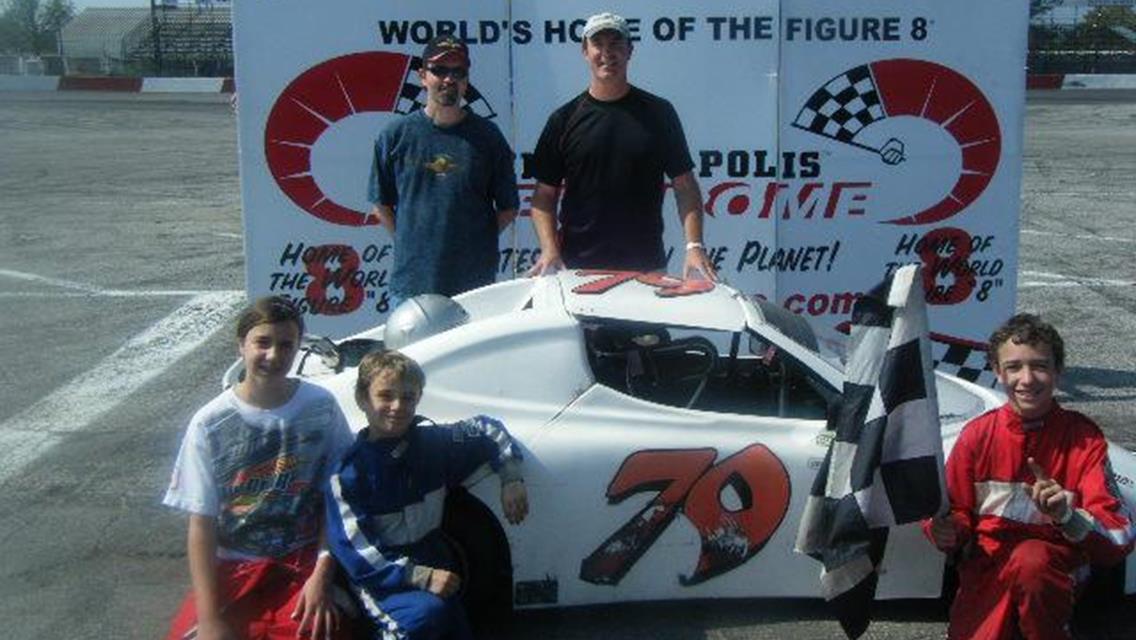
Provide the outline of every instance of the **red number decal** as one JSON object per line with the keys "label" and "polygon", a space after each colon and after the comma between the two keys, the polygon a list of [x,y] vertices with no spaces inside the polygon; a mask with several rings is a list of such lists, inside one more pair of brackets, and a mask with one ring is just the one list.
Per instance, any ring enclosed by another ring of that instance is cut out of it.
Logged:
{"label": "red number decal", "polygon": [[581,563],[580,579],[597,584],[617,584],[672,520],[692,486],[711,464],[716,456],[714,448],[670,451],[642,451],[634,453],[624,461],[608,488],[607,495],[609,502],[617,503],[641,491],[658,490],[658,495],[645,507],[606,540]]}
{"label": "red number decal", "polygon": [[590,276],[594,275],[603,277],[578,286],[573,289],[573,292],[582,295],[591,295],[602,294],[623,283],[634,279],[640,275],[638,272],[620,271],[593,270],[585,270],[577,272],[577,275],[584,276]]}
{"label": "red number decal", "polygon": [[[775,532],[787,512],[790,495],[789,476],[779,459],[764,445],[754,444],[711,467],[717,453],[712,449],[694,449],[667,451],[643,451],[632,454],[619,469],[607,491],[609,501],[615,503],[641,491],[658,490],[658,495],[642,510],[607,539],[581,563],[580,579],[597,584],[617,584],[672,521],[676,513],[682,512],[700,534],[701,552],[696,568],[689,577],[679,576],[682,585],[697,584],[738,567],[758,552]],[[728,488],[733,491],[739,503],[729,508],[722,504],[722,494]]]}
{"label": "red number decal", "polygon": [[[760,444],[753,444],[716,465],[701,477],[692,489],[684,505],[684,514],[699,532],[701,539],[701,552],[695,571],[688,577],[680,577],[681,584],[690,585],[699,583],[740,566],[761,549],[776,530],[787,512],[790,493],[789,479],[784,467],[768,448]],[[729,509],[722,504],[722,492],[730,488],[741,503],[737,508]],[[753,495],[759,489],[760,496]]]}
{"label": "red number decal", "polygon": [[715,286],[713,282],[708,280],[685,280],[657,272],[641,272],[605,270],[581,270],[576,273],[580,276],[602,276],[597,279],[575,287],[573,293],[584,295],[596,295],[604,293],[624,283],[632,280],[657,289],[655,294],[661,297],[676,297],[699,294],[712,290]]}
{"label": "red number decal", "polygon": [[[969,258],[971,254],[971,237],[966,231],[956,228],[944,227],[928,232],[924,237],[920,255],[924,264],[923,277],[927,304],[944,305],[961,303],[968,299],[976,285],[976,278],[969,265]],[[948,285],[939,284],[939,276],[953,276],[953,283]]]}
{"label": "red number decal", "polygon": [[[307,272],[312,276],[312,281],[306,289],[305,295],[313,314],[338,315],[351,312],[360,307],[364,297],[364,290],[359,278],[360,259],[356,251],[348,245],[321,245],[314,248],[309,255],[306,251],[304,259]],[[334,296],[327,290],[331,285],[339,288],[342,293]],[[338,264],[333,268],[328,268],[333,262]]]}

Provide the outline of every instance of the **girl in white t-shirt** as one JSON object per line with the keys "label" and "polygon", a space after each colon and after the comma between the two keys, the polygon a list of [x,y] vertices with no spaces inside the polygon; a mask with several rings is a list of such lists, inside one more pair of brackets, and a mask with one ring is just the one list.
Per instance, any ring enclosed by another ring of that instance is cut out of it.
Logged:
{"label": "girl in white t-shirt", "polygon": [[288,377],[303,331],[302,315],[286,298],[276,296],[259,299],[238,317],[237,337],[244,368],[243,380],[202,407],[190,421],[163,503],[189,513],[188,556],[192,589],[172,623],[168,639],[181,638],[196,629],[196,638],[297,638],[301,632],[315,639],[349,637],[350,628],[333,599],[334,559],[319,550],[322,540],[322,489],[335,462],[351,443],[352,435],[334,396],[320,387]]}

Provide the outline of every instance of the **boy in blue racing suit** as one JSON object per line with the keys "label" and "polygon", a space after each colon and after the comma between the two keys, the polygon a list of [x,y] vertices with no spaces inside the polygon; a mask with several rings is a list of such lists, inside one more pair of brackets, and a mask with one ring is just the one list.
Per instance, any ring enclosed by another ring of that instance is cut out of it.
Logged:
{"label": "boy in blue racing suit", "polygon": [[347,572],[368,616],[376,624],[378,639],[473,638],[457,595],[462,579],[440,529],[447,487],[455,486],[487,461],[500,476],[502,508],[510,523],[519,523],[528,512],[527,494],[519,472],[521,456],[501,422],[480,415],[451,425],[436,425],[414,413],[426,378],[415,361],[395,351],[366,355],[359,367],[355,393],[358,405],[366,415],[368,423],[331,477],[326,501],[328,542],[332,553]]}

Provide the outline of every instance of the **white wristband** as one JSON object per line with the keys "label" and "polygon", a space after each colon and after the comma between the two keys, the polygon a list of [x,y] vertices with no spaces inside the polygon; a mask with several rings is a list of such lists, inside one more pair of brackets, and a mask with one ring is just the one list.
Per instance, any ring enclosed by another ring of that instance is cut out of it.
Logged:
{"label": "white wristband", "polygon": [[691,242],[687,242],[686,247],[685,247],[687,251],[694,249],[704,249],[704,246],[702,242],[693,241]]}

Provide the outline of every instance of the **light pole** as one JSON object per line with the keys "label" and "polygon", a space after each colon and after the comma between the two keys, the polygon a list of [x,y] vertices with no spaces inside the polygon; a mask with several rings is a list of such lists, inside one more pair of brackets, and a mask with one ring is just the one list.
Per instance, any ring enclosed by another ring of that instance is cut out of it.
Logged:
{"label": "light pole", "polygon": [[64,51],[63,39],[62,32],[64,26],[60,25],[56,32],[57,53],[60,61],[61,69],[60,73],[65,76],[68,75],[68,66]]}
{"label": "light pole", "polygon": [[152,37],[152,54],[158,77],[162,75],[162,61],[160,37],[160,23],[157,13],[157,0],[150,0],[150,10]]}

